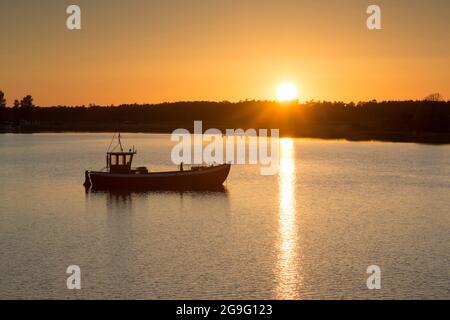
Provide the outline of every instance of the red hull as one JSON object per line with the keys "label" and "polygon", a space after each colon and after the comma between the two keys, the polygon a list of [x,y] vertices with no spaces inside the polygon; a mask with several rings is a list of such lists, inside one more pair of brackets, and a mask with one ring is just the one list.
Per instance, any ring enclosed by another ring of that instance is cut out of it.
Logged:
{"label": "red hull", "polygon": [[168,189],[208,189],[221,187],[228,176],[231,165],[229,164],[215,166],[202,168],[198,170],[174,171],[168,172],[140,173],[141,174],[126,173],[119,173],[99,172],[93,171],[87,172],[92,187],[96,189],[159,189],[163,190]]}

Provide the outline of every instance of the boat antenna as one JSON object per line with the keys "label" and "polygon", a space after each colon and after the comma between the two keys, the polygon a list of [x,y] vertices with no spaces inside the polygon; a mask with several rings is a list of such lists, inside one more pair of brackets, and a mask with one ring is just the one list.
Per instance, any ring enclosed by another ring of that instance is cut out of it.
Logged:
{"label": "boat antenna", "polygon": [[108,153],[110,150],[115,137],[116,133],[115,132],[112,138],[108,148],[107,151]]}
{"label": "boat antenna", "polygon": [[120,148],[121,152],[123,152],[123,148],[121,142],[121,135],[119,131],[118,136],[118,141]]}
{"label": "boat antenna", "polygon": [[116,136],[116,133],[114,133],[114,134],[111,141],[109,146],[107,152],[112,152],[119,146],[122,153],[123,151],[123,147],[121,141],[121,135],[119,131],[117,135],[118,139],[118,143],[111,149],[111,147]]}

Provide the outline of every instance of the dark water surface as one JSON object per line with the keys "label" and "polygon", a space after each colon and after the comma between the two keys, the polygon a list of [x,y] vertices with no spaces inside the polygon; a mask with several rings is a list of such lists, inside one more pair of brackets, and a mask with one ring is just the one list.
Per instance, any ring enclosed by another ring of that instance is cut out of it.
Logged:
{"label": "dark water surface", "polygon": [[[257,166],[244,165],[233,166],[224,192],[156,192],[134,193],[86,192],[82,185],[84,169],[101,169],[104,165],[105,152],[111,138],[111,134],[2,134],[0,138],[0,298],[81,298],[210,299],[223,298],[252,299],[369,298],[450,298],[450,147],[413,144],[285,139],[281,140],[281,169],[277,176],[261,176]],[[173,143],[168,135],[124,134],[126,144],[137,146],[139,152],[135,165],[149,165],[152,170],[174,169],[169,157]],[[79,264],[82,275],[82,289],[74,292],[66,288],[66,267]],[[368,290],[366,268],[374,264],[380,266],[382,274],[382,290]]]}

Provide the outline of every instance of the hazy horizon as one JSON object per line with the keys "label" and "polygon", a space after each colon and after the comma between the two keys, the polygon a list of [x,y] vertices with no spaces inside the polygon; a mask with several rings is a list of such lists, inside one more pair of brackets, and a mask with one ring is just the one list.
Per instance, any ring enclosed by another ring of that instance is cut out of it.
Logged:
{"label": "hazy horizon", "polygon": [[[414,102],[429,101],[433,100],[427,100],[427,96],[422,98],[398,100],[393,99],[391,100],[382,100],[370,99],[357,101],[353,100],[344,101],[340,100],[316,100],[312,99],[307,101],[290,101],[286,102],[282,101],[278,101],[275,99],[268,99],[264,100],[260,99],[246,99],[233,101],[227,100],[184,100],[170,101],[148,102],[117,103],[105,104],[92,103],[86,104],[62,104],[60,103],[52,105],[44,105],[34,104],[35,107],[51,108],[54,107],[110,107],[131,106],[135,105],[140,106],[152,106],[176,104],[193,104],[197,103],[226,104],[237,104],[249,102],[262,103],[267,103],[271,104],[273,103],[281,105],[302,105],[315,104],[319,105],[328,103],[335,104],[343,103],[347,105],[352,103],[356,105],[360,103],[364,104],[373,102],[382,104],[383,103],[407,103],[410,101]],[[443,97],[445,99],[439,101],[439,103],[446,103],[450,102],[450,99]],[[13,101],[8,101],[7,107],[13,107]],[[20,102],[23,97],[20,97],[21,99],[16,99]],[[34,101],[36,97],[32,96]],[[432,96],[433,94],[428,95]]]}
{"label": "hazy horizon", "polygon": [[[373,100],[419,100],[431,93],[440,92],[447,100],[450,96],[450,42],[447,34],[450,29],[450,4],[447,0],[398,2],[353,0],[343,3],[339,1],[318,2],[302,0],[271,1],[267,0],[249,0],[238,3],[227,1],[104,1],[76,1],[81,8],[82,29],[69,31],[66,27],[66,8],[72,1],[6,1],[2,2],[0,13],[0,34],[5,49],[0,52],[1,70],[0,89],[5,92],[8,105],[28,94],[35,98],[35,104],[42,106],[65,105],[107,105],[155,103],[183,101],[205,101],[276,100],[276,86],[287,81],[297,85],[299,102],[314,100],[354,102]],[[378,4],[382,11],[382,30],[369,31],[366,27],[366,7],[371,4]]]}

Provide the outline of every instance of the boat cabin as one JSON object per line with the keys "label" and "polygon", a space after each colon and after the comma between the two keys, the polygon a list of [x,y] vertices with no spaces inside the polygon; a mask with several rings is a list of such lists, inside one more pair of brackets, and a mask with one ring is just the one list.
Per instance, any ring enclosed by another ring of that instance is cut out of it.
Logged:
{"label": "boat cabin", "polygon": [[110,173],[129,173],[132,171],[131,168],[133,157],[136,153],[135,149],[128,152],[107,152],[107,159],[106,157],[107,165],[107,169],[108,169]]}

